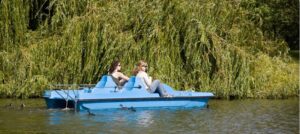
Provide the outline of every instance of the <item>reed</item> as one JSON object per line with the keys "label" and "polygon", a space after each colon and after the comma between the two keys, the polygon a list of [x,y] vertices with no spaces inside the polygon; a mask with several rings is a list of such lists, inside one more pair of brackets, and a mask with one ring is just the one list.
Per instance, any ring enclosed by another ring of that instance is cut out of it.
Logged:
{"label": "reed", "polygon": [[[214,93],[219,98],[227,98],[231,97],[242,98],[285,98],[291,96],[298,96],[299,89],[298,64],[293,63],[288,54],[287,44],[281,39],[270,39],[264,36],[263,32],[253,19],[258,16],[247,9],[248,0],[241,1],[195,0],[154,0],[150,1],[144,0],[135,0],[105,1],[92,0],[88,1],[82,0],[45,0],[39,1],[31,0],[1,0],[0,6],[0,25],[0,44],[0,97],[40,97],[49,84],[62,83],[77,84],[81,83],[90,84],[96,83],[102,75],[106,74],[110,63],[118,57],[122,62],[123,71],[129,76],[138,60],[143,59],[150,64],[150,74],[177,89],[184,90],[209,91]],[[34,21],[36,26],[30,27]]]}

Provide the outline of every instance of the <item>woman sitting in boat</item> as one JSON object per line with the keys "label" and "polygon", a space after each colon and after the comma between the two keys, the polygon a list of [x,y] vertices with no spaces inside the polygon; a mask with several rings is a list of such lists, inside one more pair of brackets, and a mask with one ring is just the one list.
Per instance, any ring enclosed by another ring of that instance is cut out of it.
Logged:
{"label": "woman sitting in boat", "polygon": [[172,97],[171,95],[167,94],[167,93],[163,87],[163,84],[158,80],[154,80],[152,83],[152,77],[148,76],[147,72],[147,68],[148,66],[146,62],[142,60],[138,62],[137,66],[133,72],[133,74],[142,79],[143,82],[146,87],[147,90],[152,93],[160,93],[158,94],[162,97]]}
{"label": "woman sitting in boat", "polygon": [[113,61],[110,67],[108,74],[109,75],[111,76],[113,80],[117,85],[119,87],[123,86],[129,79],[129,77],[128,77],[121,72],[121,64],[119,60],[114,60],[116,61]]}

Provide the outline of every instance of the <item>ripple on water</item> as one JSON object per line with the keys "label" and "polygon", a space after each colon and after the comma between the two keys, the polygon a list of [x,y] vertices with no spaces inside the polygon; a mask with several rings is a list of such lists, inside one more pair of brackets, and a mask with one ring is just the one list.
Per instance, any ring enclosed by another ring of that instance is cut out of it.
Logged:
{"label": "ripple on water", "polygon": [[[236,100],[232,101],[220,100],[210,100],[210,109],[169,109],[165,108],[161,109],[136,109],[136,111],[124,110],[112,110],[92,111],[95,116],[91,116],[86,112],[80,112],[57,110],[47,110],[43,100],[39,99],[32,100],[8,100],[2,99],[0,102],[0,133],[16,133],[20,132],[37,133],[41,132],[54,133],[100,133],[98,132],[107,133],[281,133],[290,134],[299,133],[299,103],[298,99],[279,100]],[[17,107],[23,103],[27,104],[25,108]],[[10,102],[13,106],[7,106]]]}

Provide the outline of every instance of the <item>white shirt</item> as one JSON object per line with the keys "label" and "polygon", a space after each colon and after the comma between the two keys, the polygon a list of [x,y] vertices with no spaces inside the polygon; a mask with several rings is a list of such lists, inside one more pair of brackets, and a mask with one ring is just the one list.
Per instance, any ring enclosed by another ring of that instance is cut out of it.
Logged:
{"label": "white shirt", "polygon": [[152,82],[152,78],[148,76],[148,74],[147,73],[143,71],[139,71],[137,75],[135,76],[141,78],[143,80],[144,84],[148,90],[148,88],[149,88]]}

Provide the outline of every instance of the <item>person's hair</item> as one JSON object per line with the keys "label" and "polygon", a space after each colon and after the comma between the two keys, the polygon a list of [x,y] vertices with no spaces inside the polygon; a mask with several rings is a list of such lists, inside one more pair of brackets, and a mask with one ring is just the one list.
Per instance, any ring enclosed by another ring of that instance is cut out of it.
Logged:
{"label": "person's hair", "polygon": [[118,64],[120,64],[120,61],[118,60],[114,60],[111,64],[110,68],[108,72],[110,73],[108,74],[112,74],[115,69],[117,68]]}
{"label": "person's hair", "polygon": [[147,66],[147,63],[145,61],[141,60],[136,64],[136,65],[135,69],[132,71],[133,75],[137,75],[140,70],[141,70],[142,66]]}

